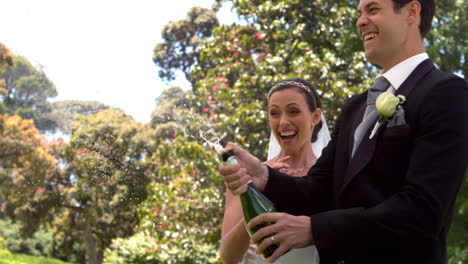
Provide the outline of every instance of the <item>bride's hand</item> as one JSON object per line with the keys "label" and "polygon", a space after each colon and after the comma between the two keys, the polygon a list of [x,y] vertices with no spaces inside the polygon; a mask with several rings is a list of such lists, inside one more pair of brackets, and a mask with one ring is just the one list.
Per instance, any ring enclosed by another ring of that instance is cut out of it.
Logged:
{"label": "bride's hand", "polygon": [[264,162],[264,164],[274,169],[279,171],[284,169],[288,169],[290,168],[289,164],[284,163],[292,157],[288,156],[284,156],[286,157],[279,158],[275,158],[268,161]]}

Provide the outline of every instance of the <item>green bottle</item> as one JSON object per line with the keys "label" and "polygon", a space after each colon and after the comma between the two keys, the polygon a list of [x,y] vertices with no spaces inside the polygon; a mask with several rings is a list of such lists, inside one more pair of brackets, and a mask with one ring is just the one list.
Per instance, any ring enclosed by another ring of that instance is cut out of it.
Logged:
{"label": "green bottle", "polygon": [[[252,228],[248,228],[247,225],[250,220],[263,213],[277,212],[276,208],[275,208],[273,203],[266,197],[255,187],[251,181],[250,181],[246,192],[240,195],[241,202],[243,211],[244,221],[247,230],[250,235],[251,236],[260,229],[269,225],[264,223],[256,226]],[[229,165],[236,164],[237,160],[233,152],[228,151],[222,153],[221,156],[224,164]],[[264,250],[262,254],[265,259],[271,256],[278,247],[275,243]]]}

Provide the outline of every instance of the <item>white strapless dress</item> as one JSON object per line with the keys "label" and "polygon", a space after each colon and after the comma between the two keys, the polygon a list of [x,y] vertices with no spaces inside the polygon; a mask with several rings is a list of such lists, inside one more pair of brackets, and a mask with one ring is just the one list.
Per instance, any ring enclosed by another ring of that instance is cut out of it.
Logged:
{"label": "white strapless dress", "polygon": [[[284,255],[274,262],[274,264],[319,264],[319,257],[318,252],[315,246],[309,246],[309,247],[298,249],[294,249],[290,251]],[[255,245],[250,245],[249,248],[244,257],[242,264],[266,264],[266,261],[262,257],[255,253],[256,249]]]}

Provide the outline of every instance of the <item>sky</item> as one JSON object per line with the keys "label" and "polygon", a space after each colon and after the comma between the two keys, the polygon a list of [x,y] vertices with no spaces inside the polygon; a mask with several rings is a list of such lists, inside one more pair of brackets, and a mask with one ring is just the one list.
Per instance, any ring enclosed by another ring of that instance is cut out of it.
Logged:
{"label": "sky", "polygon": [[[36,66],[41,66],[51,81],[55,84],[59,95],[52,100],[83,100],[98,101],[123,110],[134,117],[137,121],[145,123],[149,121],[151,113],[155,106],[155,98],[166,88],[176,84],[187,89],[191,86],[181,74],[171,85],[164,82],[158,77],[158,69],[152,61],[153,47],[162,40],[160,31],[168,22],[184,19],[192,6],[211,8],[214,0],[172,0],[168,1],[156,0],[0,0],[1,13],[0,18],[0,42],[10,48],[14,54],[24,56]],[[230,6],[224,6],[217,16],[221,23],[229,24],[235,21],[235,15],[231,13]]]}

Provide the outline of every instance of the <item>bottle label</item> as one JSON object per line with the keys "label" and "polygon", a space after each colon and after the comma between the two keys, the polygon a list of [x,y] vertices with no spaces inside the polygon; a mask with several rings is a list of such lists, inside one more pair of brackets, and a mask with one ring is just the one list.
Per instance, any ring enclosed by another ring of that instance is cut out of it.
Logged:
{"label": "bottle label", "polygon": [[235,156],[230,156],[224,163],[225,165],[229,165],[238,164],[238,162]]}

